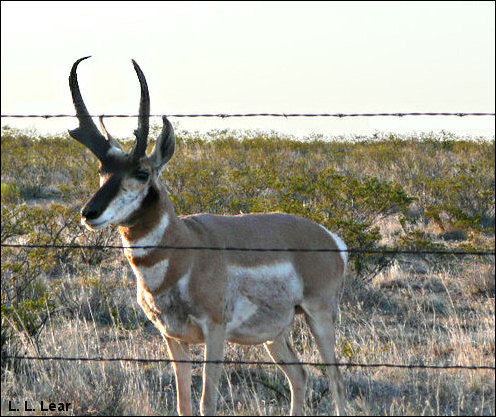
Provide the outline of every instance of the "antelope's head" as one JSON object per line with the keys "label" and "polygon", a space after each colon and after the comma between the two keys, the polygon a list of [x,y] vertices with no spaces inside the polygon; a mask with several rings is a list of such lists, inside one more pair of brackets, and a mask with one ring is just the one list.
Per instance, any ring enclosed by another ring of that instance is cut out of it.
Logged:
{"label": "antelope's head", "polygon": [[175,139],[172,126],[164,115],[163,119],[163,128],[157,140],[155,148],[150,156],[146,155],[147,142],[149,130],[150,102],[148,88],[144,74],[136,62],[132,61],[141,86],[141,96],[139,109],[138,126],[134,133],[136,140],[135,146],[130,153],[126,153],[117,141],[107,131],[100,116],[103,134],[98,129],[89,114],[81,95],[77,78],[77,68],[79,63],[90,57],[84,57],[74,63],[70,72],[69,83],[76,112],[79,123],[79,127],[69,132],[71,136],[91,150],[100,162],[99,172],[100,180],[100,188],[81,210],[82,223],[91,229],[98,229],[112,224],[117,225],[132,225],[142,206],[147,204],[148,200],[157,198],[157,181],[162,169],[173,155],[175,146]]}

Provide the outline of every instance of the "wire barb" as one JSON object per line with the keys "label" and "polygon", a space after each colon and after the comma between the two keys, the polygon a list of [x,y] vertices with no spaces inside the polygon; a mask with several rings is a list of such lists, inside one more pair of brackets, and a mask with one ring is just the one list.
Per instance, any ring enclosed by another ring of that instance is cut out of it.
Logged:
{"label": "wire barb", "polygon": [[[394,117],[417,116],[425,116],[427,117],[440,116],[446,117],[451,116],[457,117],[476,116],[489,116],[494,117],[496,113],[492,112],[394,112],[372,113],[283,113],[211,113],[189,114],[184,113],[176,114],[171,114],[165,115],[166,117],[181,118],[194,118],[203,117],[208,118],[215,117],[223,119],[228,118],[265,117],[281,117],[285,118],[296,117],[332,117],[336,118],[355,117]],[[0,118],[65,118],[76,117],[76,115],[70,114],[2,114]],[[90,115],[85,117],[125,118],[140,117],[136,114],[105,114],[103,115]],[[162,114],[151,114],[150,117],[156,118],[165,116]]]}

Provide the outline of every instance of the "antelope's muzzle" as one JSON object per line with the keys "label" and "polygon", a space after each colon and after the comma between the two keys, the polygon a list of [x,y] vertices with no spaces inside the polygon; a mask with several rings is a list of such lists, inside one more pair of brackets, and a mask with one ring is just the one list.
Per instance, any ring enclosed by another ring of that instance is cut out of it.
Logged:
{"label": "antelope's muzzle", "polygon": [[110,177],[95,194],[86,204],[81,210],[82,221],[90,227],[97,227],[107,222],[103,215],[111,202],[117,196],[120,186],[122,177],[113,173]]}

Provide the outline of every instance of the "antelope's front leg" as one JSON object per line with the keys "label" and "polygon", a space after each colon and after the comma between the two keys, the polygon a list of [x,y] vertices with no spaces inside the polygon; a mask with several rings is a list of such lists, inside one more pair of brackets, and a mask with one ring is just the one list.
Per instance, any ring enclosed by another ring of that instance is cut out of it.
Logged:
{"label": "antelope's front leg", "polygon": [[[181,363],[173,362],[173,366],[175,374],[177,402],[177,411],[180,416],[184,415],[188,416],[192,416],[191,395],[191,363]],[[170,358],[174,360],[190,360],[190,357],[188,344],[181,342],[171,338],[166,338],[167,345]]]}
{"label": "antelope's front leg", "polygon": [[[201,415],[215,415],[216,411],[218,392],[218,386],[222,368],[222,364],[206,363],[205,362],[203,372],[203,388],[200,409]],[[210,325],[204,335],[205,341],[205,361],[220,361],[224,359],[225,331],[225,327],[222,325]]]}

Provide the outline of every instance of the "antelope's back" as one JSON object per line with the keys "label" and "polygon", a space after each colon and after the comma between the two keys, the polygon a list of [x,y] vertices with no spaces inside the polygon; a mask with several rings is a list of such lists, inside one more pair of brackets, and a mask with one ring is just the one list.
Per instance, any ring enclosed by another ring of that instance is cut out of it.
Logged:
{"label": "antelope's back", "polygon": [[[315,292],[318,286],[329,287],[330,284],[338,284],[341,280],[346,269],[347,258],[345,253],[339,251],[347,248],[343,241],[322,226],[308,219],[293,215],[280,213],[270,213],[268,214],[247,214],[232,216],[226,216],[207,214],[200,214],[183,217],[185,223],[203,246],[225,247],[249,249],[281,249],[281,251],[220,251],[215,254],[211,251],[205,258],[212,261],[218,256],[228,265],[235,265],[243,267],[254,267],[262,265],[269,265],[282,262],[290,262],[304,283],[305,291]],[[282,249],[330,249],[324,252],[286,251]]]}

